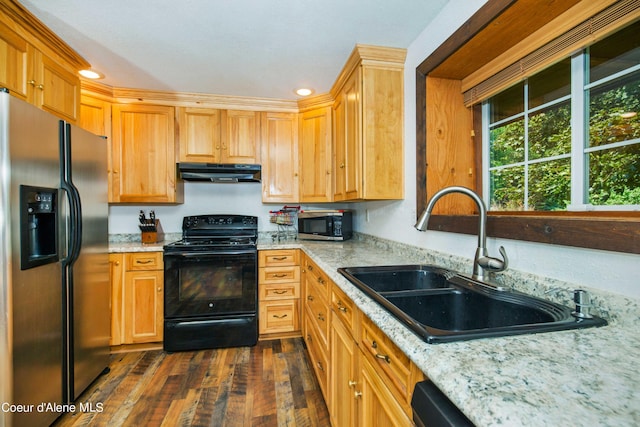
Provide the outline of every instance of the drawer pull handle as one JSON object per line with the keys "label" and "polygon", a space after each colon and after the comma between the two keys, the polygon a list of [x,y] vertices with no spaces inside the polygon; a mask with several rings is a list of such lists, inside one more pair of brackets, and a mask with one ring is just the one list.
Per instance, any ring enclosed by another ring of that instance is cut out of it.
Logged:
{"label": "drawer pull handle", "polygon": [[307,267],[309,271],[313,271],[314,270],[312,265],[307,265]]}
{"label": "drawer pull handle", "polygon": [[288,258],[285,256],[275,256],[274,255],[273,260],[280,261],[286,260]]}
{"label": "drawer pull handle", "polygon": [[280,295],[286,294],[289,291],[285,290],[274,290],[273,293]]}
{"label": "drawer pull handle", "polygon": [[149,264],[153,262],[153,260],[151,259],[148,259],[144,260],[136,260],[135,262],[138,264]]}
{"label": "drawer pull handle", "polygon": [[[376,358],[383,360],[390,365],[391,361],[388,355],[383,354],[376,352],[375,355]],[[374,340],[372,343],[372,348],[377,349],[378,346],[376,341]]]}
{"label": "drawer pull handle", "polygon": [[319,276],[317,281],[321,284],[324,285],[326,284],[324,283],[326,283],[324,279],[320,277]]}
{"label": "drawer pull handle", "polygon": [[287,317],[287,314],[279,315],[275,315],[274,313],[273,317],[279,319],[283,319]]}
{"label": "drawer pull handle", "polygon": [[325,318],[323,314],[321,313],[319,313],[317,317],[319,319],[317,320],[324,321],[325,321]]}
{"label": "drawer pull handle", "polygon": [[307,297],[308,301],[314,301],[314,299],[313,295],[308,295]]}
{"label": "drawer pull handle", "polygon": [[307,337],[307,341],[312,342],[312,336],[309,334],[307,334],[306,339]]}
{"label": "drawer pull handle", "polygon": [[341,301],[339,301],[337,302],[338,308],[338,310],[344,313],[347,313],[347,308],[343,305]]}
{"label": "drawer pull handle", "polygon": [[321,363],[319,362],[317,362],[316,365],[320,371],[324,372],[324,369]]}
{"label": "drawer pull handle", "polygon": [[283,273],[275,273],[271,276],[278,278],[288,277],[287,276],[287,274]]}

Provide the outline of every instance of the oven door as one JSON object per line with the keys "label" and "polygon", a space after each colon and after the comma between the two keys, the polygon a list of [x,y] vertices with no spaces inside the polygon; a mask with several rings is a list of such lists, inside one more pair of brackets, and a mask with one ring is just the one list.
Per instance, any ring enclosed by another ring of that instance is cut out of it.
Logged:
{"label": "oven door", "polygon": [[254,248],[246,250],[228,250],[209,252],[181,252],[164,254],[165,291],[164,318],[181,319],[195,317],[205,317],[255,313],[257,306],[257,250]]}

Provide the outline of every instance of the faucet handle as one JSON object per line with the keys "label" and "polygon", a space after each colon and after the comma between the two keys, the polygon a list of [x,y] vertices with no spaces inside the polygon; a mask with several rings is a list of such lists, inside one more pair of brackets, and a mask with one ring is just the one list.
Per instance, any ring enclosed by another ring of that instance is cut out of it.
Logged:
{"label": "faucet handle", "polygon": [[500,246],[499,251],[502,256],[503,260],[487,256],[484,256],[478,259],[478,263],[484,270],[494,272],[500,272],[505,270],[508,266],[508,258],[506,254],[506,251],[503,246]]}

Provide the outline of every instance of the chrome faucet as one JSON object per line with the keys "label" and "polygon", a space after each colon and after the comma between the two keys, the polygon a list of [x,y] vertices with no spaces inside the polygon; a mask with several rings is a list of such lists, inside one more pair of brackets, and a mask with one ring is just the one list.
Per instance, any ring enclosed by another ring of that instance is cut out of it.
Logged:
{"label": "chrome faucet", "polygon": [[434,194],[415,226],[419,231],[426,231],[430,215],[435,204],[442,196],[453,193],[460,193],[468,196],[473,199],[478,207],[479,213],[478,246],[474,258],[473,273],[472,277],[480,281],[489,279],[489,273],[504,271],[508,265],[508,259],[504,247],[500,246],[499,251],[502,256],[503,260],[487,256],[488,252],[486,248],[486,233],[487,211],[486,207],[482,199],[474,192],[466,187],[456,186],[450,186],[442,189]]}

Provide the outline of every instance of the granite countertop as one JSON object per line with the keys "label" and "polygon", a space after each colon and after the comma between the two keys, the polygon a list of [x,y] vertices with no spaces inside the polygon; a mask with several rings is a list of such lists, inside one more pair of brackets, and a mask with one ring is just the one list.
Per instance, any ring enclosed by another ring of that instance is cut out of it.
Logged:
{"label": "granite countertop", "polygon": [[[478,426],[556,426],[561,425],[640,426],[640,371],[636,367],[640,346],[638,329],[640,325],[638,301],[632,301],[613,295],[597,295],[597,290],[590,290],[595,301],[603,306],[593,311],[611,322],[605,327],[438,344],[427,344],[379,306],[336,271],[340,267],[425,263],[442,265],[448,268],[460,267],[459,261],[451,257],[434,255],[418,248],[389,245],[384,242],[368,243],[354,240],[341,243],[321,242],[274,243],[262,240],[258,249],[274,249],[300,246],[382,331],[386,333],[435,384]],[[523,275],[514,279],[513,287],[544,297],[544,289],[559,287],[564,283],[539,284],[540,279]],[[470,271],[471,265],[465,265],[459,271]],[[618,317],[607,317],[612,312],[621,313]]]}
{"label": "granite countertop", "polygon": [[[593,312],[609,321],[605,327],[428,345],[338,273],[336,268],[375,265],[414,264],[434,264],[464,272],[471,269],[471,261],[373,238],[360,238],[344,242],[289,241],[275,242],[262,236],[258,243],[258,249],[302,248],[381,330],[386,333],[429,378],[478,426],[549,426],[564,425],[633,426],[640,425],[640,371],[635,367],[640,347],[640,302],[618,295],[590,289],[595,306]],[[576,289],[577,285],[510,271],[501,274],[500,280],[515,289],[571,306],[570,297],[545,295],[545,291],[552,288]],[[111,243],[110,251],[162,250],[162,243],[158,246],[129,243]]]}

